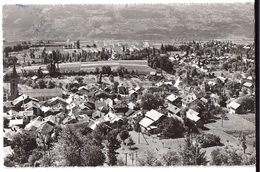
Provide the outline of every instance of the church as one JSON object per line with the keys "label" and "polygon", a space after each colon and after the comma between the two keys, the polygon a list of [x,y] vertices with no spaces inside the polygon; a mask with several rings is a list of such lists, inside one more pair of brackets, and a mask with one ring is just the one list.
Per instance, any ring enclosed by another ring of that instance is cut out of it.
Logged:
{"label": "church", "polygon": [[10,85],[8,96],[8,100],[12,100],[11,101],[15,99],[19,96],[18,89],[18,85],[19,75],[17,73],[15,65],[15,63],[14,61],[13,69],[9,79]]}

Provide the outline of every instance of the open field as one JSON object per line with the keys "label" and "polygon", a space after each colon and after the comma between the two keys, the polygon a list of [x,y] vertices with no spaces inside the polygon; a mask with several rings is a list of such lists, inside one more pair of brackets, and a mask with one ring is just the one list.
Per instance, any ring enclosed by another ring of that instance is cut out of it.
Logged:
{"label": "open field", "polygon": [[[214,123],[206,124],[205,127],[209,129],[204,131],[206,133],[210,133],[221,137],[221,141],[225,146],[219,146],[204,148],[202,150],[206,151],[206,155],[209,160],[210,158],[210,154],[214,149],[221,148],[228,145],[238,150],[238,152],[243,153],[242,147],[239,143],[238,139],[236,135],[232,134],[234,130],[248,132],[247,139],[247,146],[246,153],[252,154],[251,153],[255,152],[255,148],[253,147],[253,143],[254,137],[252,137],[252,132],[254,133],[255,129],[255,125],[236,114],[227,114],[229,120],[224,120],[224,124],[223,128],[221,118]],[[118,150],[119,154],[118,157],[125,162],[127,152],[127,165],[136,165],[136,157],[142,157],[142,155],[147,149],[157,154],[159,159],[164,153],[170,150],[173,151],[179,151],[179,145],[184,142],[184,138],[170,139],[165,139],[159,140],[156,135],[144,135],[140,134],[140,144],[138,141],[138,133],[133,131],[130,134],[136,144],[131,147],[135,150],[131,150],[126,146],[122,144],[122,147]],[[129,154],[134,154],[133,162],[131,158]],[[145,141],[144,137],[146,138],[147,142]]]}

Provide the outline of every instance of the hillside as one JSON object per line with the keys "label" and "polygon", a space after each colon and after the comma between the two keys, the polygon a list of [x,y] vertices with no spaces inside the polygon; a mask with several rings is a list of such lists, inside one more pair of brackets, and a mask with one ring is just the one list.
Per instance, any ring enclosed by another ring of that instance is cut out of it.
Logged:
{"label": "hillside", "polygon": [[179,4],[127,5],[43,5],[39,6],[33,5],[7,5],[3,6],[3,37],[5,41],[32,40],[64,40],[69,39],[74,40],[78,39],[82,40],[93,39],[120,39],[143,40],[163,40],[188,38],[193,39],[236,38],[254,38],[254,3],[249,3],[243,4],[237,3],[235,4]]}

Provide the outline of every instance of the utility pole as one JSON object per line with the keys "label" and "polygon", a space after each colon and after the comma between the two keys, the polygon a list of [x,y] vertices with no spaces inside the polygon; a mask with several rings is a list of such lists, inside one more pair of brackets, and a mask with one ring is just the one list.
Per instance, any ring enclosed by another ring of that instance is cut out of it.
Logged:
{"label": "utility pole", "polygon": [[129,153],[125,153],[125,164],[127,167],[127,154]]}

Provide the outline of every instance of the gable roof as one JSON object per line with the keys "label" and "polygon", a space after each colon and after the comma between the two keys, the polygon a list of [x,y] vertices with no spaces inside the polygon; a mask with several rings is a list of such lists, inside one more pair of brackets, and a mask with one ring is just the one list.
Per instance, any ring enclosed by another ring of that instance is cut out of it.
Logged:
{"label": "gable roof", "polygon": [[166,99],[172,102],[178,98],[179,97],[173,94],[172,94],[168,96],[167,95]]}
{"label": "gable roof", "polygon": [[241,105],[239,103],[232,101],[234,102],[230,102],[227,106],[228,107],[230,107],[234,109],[236,109]]}
{"label": "gable roof", "polygon": [[144,115],[154,121],[157,121],[162,115],[163,117],[163,114],[158,112],[157,111],[152,109],[152,110],[149,111]]}
{"label": "gable roof", "polygon": [[193,93],[186,96],[186,97],[182,99],[182,102],[186,104],[188,104],[196,100],[197,98],[195,94]]}
{"label": "gable roof", "polygon": [[187,118],[188,118],[193,121],[197,122],[200,118],[199,116],[198,118],[198,115],[199,113],[191,109],[189,109],[186,113]]}
{"label": "gable roof", "polygon": [[30,123],[26,125],[24,129],[28,131],[30,130],[34,131],[40,126],[43,121],[43,118],[40,116],[37,117],[32,120],[31,121]]}
{"label": "gable roof", "polygon": [[154,121],[146,117],[142,119],[139,123],[140,125],[146,128],[149,127],[153,122],[154,124]]}
{"label": "gable roof", "polygon": [[60,89],[54,88],[56,89],[35,89],[23,90],[22,93],[27,95],[31,97],[47,97],[45,96],[50,97],[62,96],[62,90]]}
{"label": "gable roof", "polygon": [[36,131],[41,133],[44,134],[49,134],[51,131],[52,133],[52,131],[54,128],[55,127],[51,125],[47,122],[43,122],[37,129]]}
{"label": "gable roof", "polygon": [[253,84],[249,82],[246,82],[242,85],[248,87],[252,87]]}
{"label": "gable roof", "polygon": [[181,111],[181,109],[171,104],[168,104],[167,110],[171,111],[172,113],[176,114]]}

